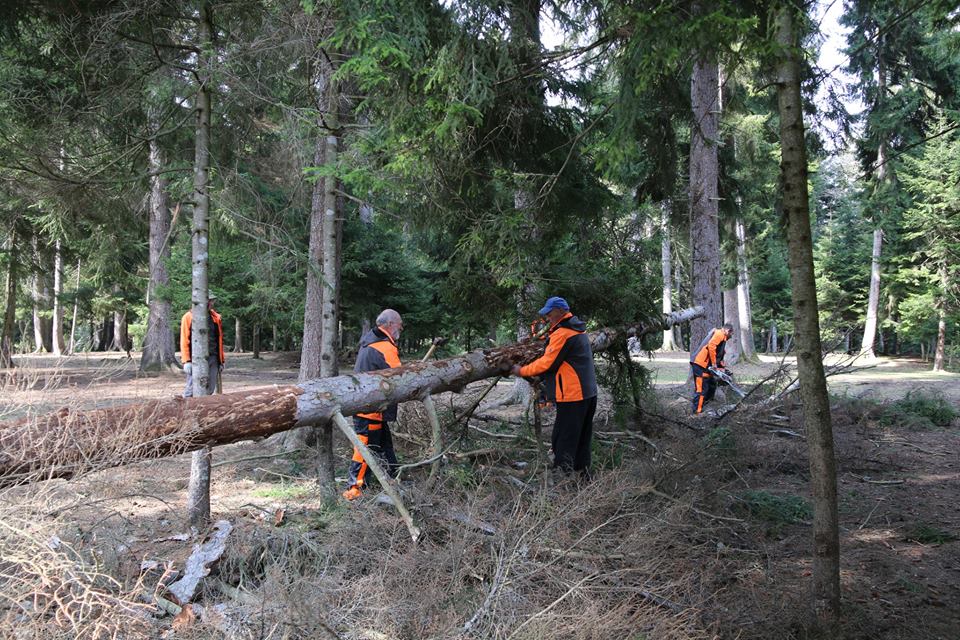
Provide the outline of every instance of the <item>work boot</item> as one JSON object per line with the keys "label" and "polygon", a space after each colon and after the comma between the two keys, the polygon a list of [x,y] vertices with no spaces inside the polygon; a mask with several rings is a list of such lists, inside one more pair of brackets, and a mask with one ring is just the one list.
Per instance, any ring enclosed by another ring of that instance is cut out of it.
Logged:
{"label": "work boot", "polygon": [[362,491],[356,486],[352,486],[346,491],[342,493],[343,498],[348,501],[352,501],[362,497]]}

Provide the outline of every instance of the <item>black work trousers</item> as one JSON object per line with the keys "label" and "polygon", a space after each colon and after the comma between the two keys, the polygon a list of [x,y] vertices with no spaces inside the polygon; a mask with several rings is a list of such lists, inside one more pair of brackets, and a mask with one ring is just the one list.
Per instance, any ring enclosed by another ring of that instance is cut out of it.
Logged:
{"label": "black work trousers", "polygon": [[706,369],[696,364],[691,363],[694,382],[694,395],[692,399],[692,407],[693,413],[698,414],[702,412],[705,404],[711,401],[714,397],[717,387],[717,382],[715,377]]}
{"label": "black work trousers", "polygon": [[577,471],[588,471],[590,466],[593,420],[597,404],[597,397],[571,402],[558,402],[555,422],[552,437],[552,445],[554,453],[554,466],[566,472]]}

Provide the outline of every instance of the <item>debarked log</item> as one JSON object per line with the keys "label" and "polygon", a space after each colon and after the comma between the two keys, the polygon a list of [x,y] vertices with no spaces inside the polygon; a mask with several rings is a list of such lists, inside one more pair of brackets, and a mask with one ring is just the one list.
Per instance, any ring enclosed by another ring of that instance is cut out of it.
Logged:
{"label": "debarked log", "polygon": [[[90,410],[65,408],[53,413],[0,423],[0,486],[57,477],[68,478],[82,472],[244,440],[256,439],[298,427],[325,424],[338,412],[345,415],[382,410],[389,405],[447,391],[458,391],[470,383],[506,373],[513,364],[526,364],[542,354],[545,342],[535,341],[476,351],[444,360],[412,363],[401,367],[365,374],[351,374],[312,380],[297,385],[271,386],[245,391],[186,399],[176,398]],[[642,336],[700,316],[704,312],[698,307],[680,311],[629,328],[607,328],[589,333],[594,353],[606,350],[618,338],[628,334]]]}

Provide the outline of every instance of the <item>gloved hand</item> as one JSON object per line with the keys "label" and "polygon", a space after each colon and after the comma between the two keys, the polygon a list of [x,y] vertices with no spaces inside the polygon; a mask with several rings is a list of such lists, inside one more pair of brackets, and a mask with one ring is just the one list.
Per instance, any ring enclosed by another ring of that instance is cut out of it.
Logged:
{"label": "gloved hand", "polygon": [[192,375],[192,363],[190,362],[186,362],[183,366],[184,373],[188,375]]}
{"label": "gloved hand", "polygon": [[219,363],[218,366],[218,372],[222,372],[222,371],[224,368],[224,363]]}

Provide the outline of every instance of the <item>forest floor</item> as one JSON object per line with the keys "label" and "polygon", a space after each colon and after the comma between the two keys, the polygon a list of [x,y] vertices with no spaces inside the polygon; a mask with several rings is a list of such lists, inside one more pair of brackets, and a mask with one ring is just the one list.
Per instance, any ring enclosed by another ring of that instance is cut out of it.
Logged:
{"label": "forest floor", "polygon": [[[181,570],[198,536],[183,525],[189,454],[97,471],[71,481],[50,481],[0,491],[0,637],[353,638],[388,639],[427,638],[743,638],[958,639],[960,630],[960,424],[960,374],[929,374],[929,364],[903,359],[880,359],[859,370],[830,378],[838,473],[843,623],[833,634],[817,635],[804,624],[811,570],[809,475],[799,407],[795,397],[759,412],[743,408],[718,420],[688,417],[686,353],[637,358],[650,371],[656,396],[644,398],[642,420],[626,419],[604,391],[596,420],[593,480],[579,484],[542,471],[522,410],[512,407],[485,410],[451,452],[438,483],[427,489],[426,468],[406,473],[401,488],[425,534],[415,546],[392,508],[377,501],[374,490],[357,503],[325,506],[313,480],[311,451],[282,456],[270,441],[229,445],[214,450],[213,517],[233,523],[223,558],[201,587],[194,613],[173,618],[147,604],[167,568]],[[0,389],[0,419],[69,406],[98,406],[180,395],[183,376],[136,377],[136,359],[99,354],[61,359],[21,356],[19,374]],[[296,380],[297,362],[291,353],[230,356],[222,381],[227,392]],[[429,429],[416,403],[405,404],[394,433],[399,457],[405,462],[425,458]],[[762,356],[760,364],[732,366],[744,388],[776,371],[779,361]],[[442,415],[465,406],[486,384],[481,382],[437,400]],[[349,453],[345,439],[336,442],[344,476]],[[492,393],[491,401],[510,393],[506,380]],[[449,442],[464,433],[459,425],[446,431]],[[544,415],[546,439],[552,414]]]}

